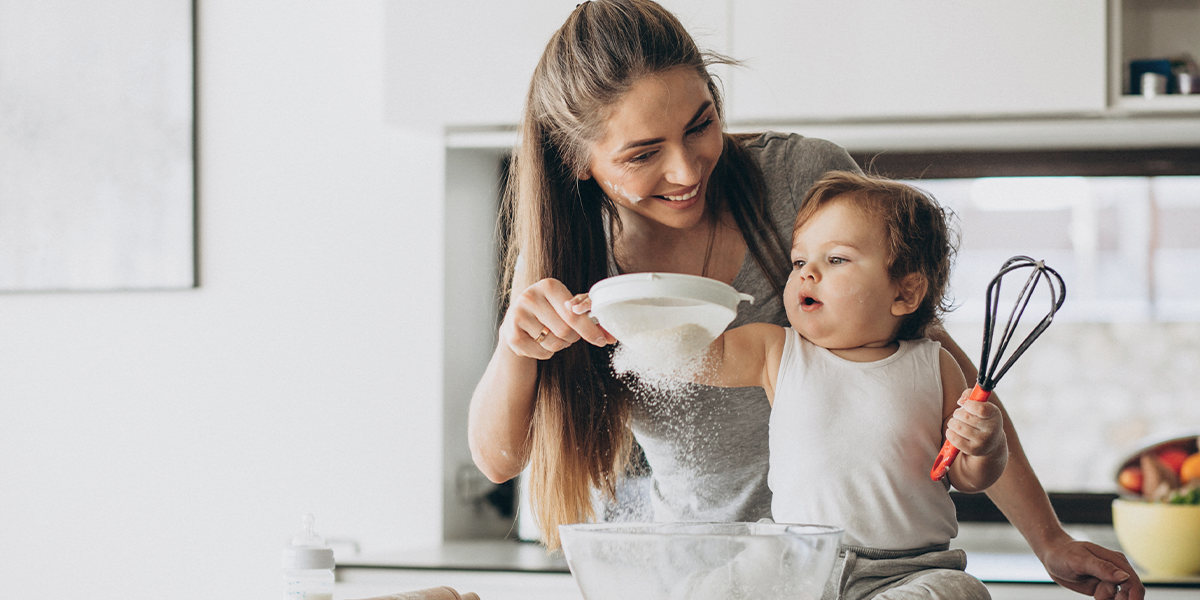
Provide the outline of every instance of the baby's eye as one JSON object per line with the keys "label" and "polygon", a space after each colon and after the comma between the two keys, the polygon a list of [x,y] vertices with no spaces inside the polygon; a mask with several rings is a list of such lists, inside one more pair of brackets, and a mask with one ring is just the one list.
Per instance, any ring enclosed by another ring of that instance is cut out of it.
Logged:
{"label": "baby's eye", "polygon": [[840,257],[830,257],[829,262],[835,265],[844,264],[842,263],[849,262],[845,259]]}
{"label": "baby's eye", "polygon": [[794,270],[798,270],[802,268],[806,262],[807,261],[801,260],[796,260],[792,262],[793,271]]}

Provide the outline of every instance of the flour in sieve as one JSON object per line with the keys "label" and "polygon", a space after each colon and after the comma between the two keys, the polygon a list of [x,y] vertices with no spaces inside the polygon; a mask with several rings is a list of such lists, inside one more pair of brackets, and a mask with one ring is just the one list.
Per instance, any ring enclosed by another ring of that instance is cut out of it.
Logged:
{"label": "flour in sieve", "polygon": [[664,329],[649,329],[626,332],[612,355],[613,370],[619,376],[633,375],[643,385],[662,390],[677,388],[697,378],[707,366],[707,349],[713,337],[705,328],[695,324],[688,323]]}

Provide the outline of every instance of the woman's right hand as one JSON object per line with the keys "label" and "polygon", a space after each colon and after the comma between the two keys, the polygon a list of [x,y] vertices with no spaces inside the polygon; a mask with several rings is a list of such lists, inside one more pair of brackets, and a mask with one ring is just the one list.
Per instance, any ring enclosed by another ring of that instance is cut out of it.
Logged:
{"label": "woman's right hand", "polygon": [[527,463],[537,383],[537,360],[545,360],[582,338],[597,346],[615,343],[615,338],[593,322],[588,314],[590,303],[586,294],[575,296],[557,279],[543,279],[512,295],[509,308],[501,328],[496,350],[472,396],[468,420],[468,440],[475,463],[492,482],[500,483],[518,475]]}
{"label": "woman's right hand", "polygon": [[555,353],[582,339],[597,346],[603,346],[617,342],[614,337],[593,321],[587,313],[591,303],[586,294],[573,295],[558,279],[546,278],[535,283],[513,298],[500,330],[500,338],[516,355],[542,360],[548,359]]}

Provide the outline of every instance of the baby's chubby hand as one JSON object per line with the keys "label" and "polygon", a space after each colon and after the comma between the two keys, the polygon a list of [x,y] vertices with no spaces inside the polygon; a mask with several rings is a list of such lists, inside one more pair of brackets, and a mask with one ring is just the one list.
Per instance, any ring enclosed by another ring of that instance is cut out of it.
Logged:
{"label": "baby's chubby hand", "polygon": [[1003,422],[1003,413],[997,405],[989,402],[982,402],[968,399],[972,389],[966,389],[958,401],[959,408],[954,411],[947,425],[946,439],[966,455],[983,457],[1007,450]]}

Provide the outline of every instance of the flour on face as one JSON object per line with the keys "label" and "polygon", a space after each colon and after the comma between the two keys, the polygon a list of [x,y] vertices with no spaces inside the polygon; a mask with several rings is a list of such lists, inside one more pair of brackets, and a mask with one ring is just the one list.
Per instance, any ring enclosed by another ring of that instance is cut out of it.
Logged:
{"label": "flour on face", "polygon": [[606,180],[603,183],[611,192],[635,204],[644,200],[644,198],[631,193],[626,190],[621,186],[615,184]]}

